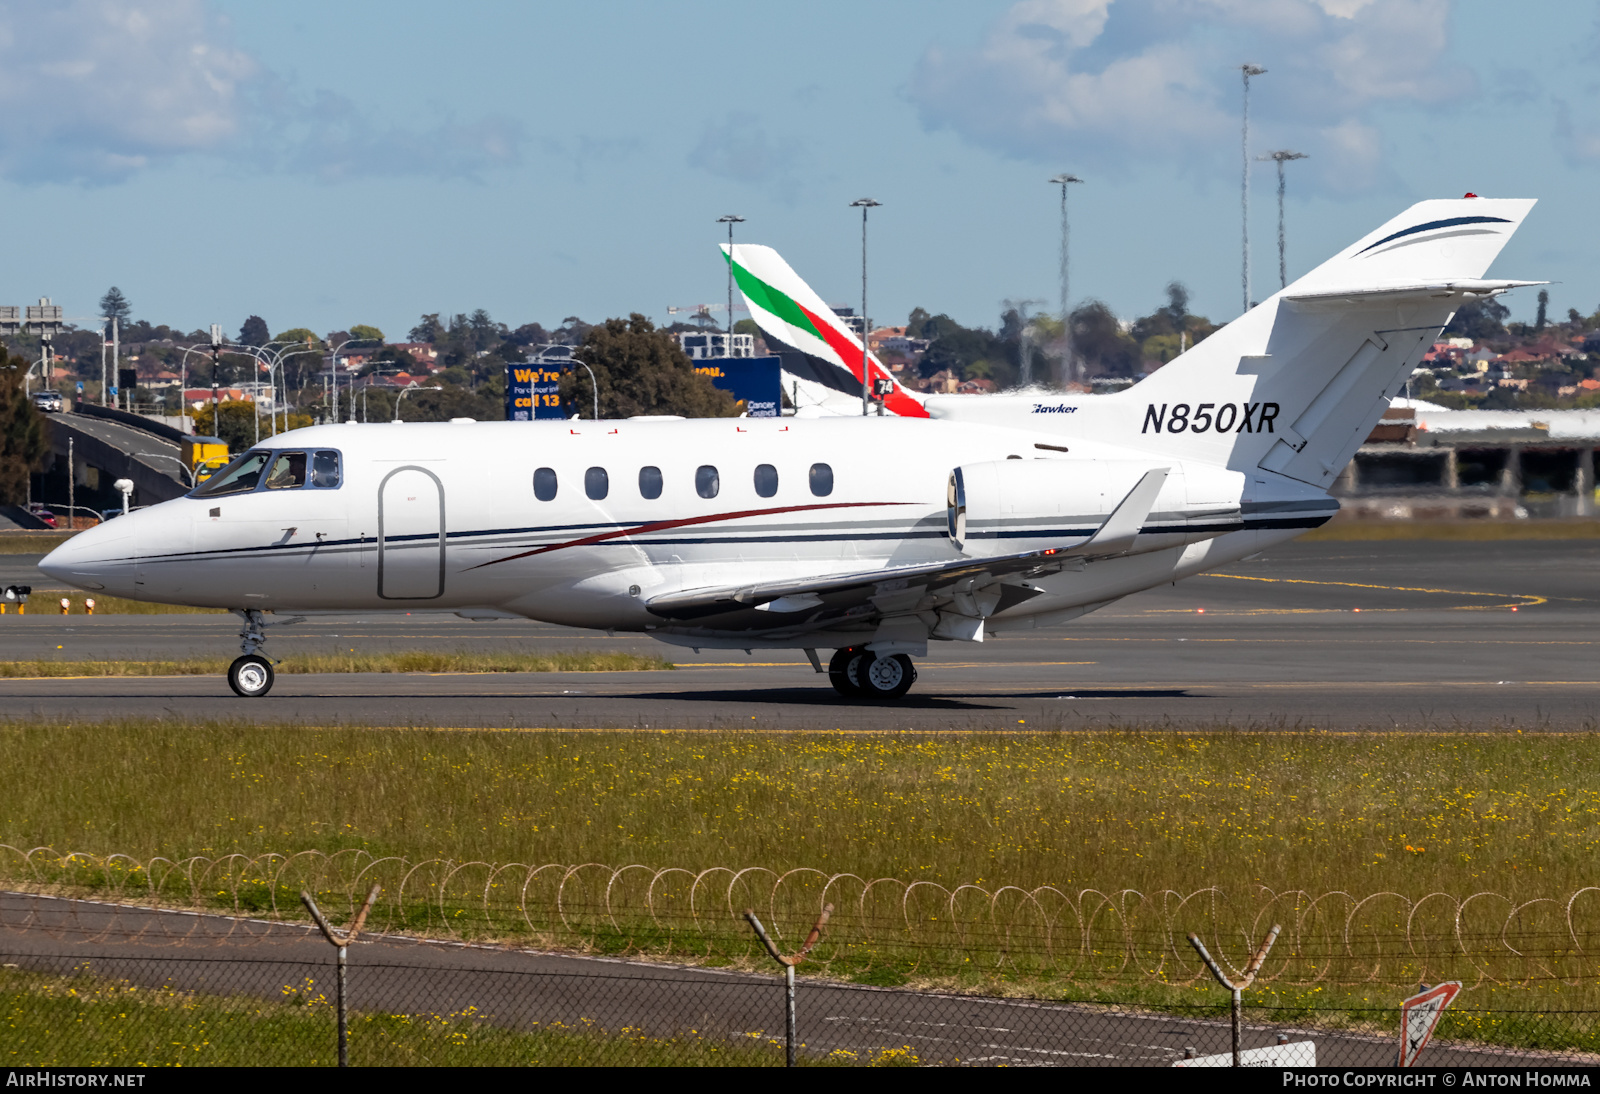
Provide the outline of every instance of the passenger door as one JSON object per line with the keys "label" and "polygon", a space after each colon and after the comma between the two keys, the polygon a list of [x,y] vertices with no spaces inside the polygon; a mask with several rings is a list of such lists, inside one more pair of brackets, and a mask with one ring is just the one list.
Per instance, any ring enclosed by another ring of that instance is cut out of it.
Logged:
{"label": "passenger door", "polygon": [[394,600],[422,600],[439,598],[445,588],[445,495],[442,481],[434,472],[414,464],[390,470],[379,485],[377,549],[377,585],[379,598]]}

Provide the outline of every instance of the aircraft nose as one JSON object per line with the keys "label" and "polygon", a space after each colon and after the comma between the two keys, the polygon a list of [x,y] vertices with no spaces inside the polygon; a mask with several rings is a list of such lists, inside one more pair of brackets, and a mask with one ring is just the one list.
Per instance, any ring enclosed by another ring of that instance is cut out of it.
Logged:
{"label": "aircraft nose", "polygon": [[77,534],[60,545],[38,563],[38,569],[52,578],[80,588],[97,591],[132,580],[133,561],[132,525],[134,517],[130,515],[117,518]]}

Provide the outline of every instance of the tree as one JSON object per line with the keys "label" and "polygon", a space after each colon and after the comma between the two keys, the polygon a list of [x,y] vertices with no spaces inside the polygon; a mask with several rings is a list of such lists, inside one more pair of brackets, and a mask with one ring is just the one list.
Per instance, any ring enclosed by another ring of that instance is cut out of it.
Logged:
{"label": "tree", "polygon": [[1183,330],[1187,316],[1190,296],[1188,289],[1182,282],[1174,280],[1165,287],[1169,302],[1165,309],[1173,325],[1175,330]]}
{"label": "tree", "polygon": [[363,324],[356,324],[351,327],[349,333],[354,338],[369,342],[383,343],[385,339],[383,332],[374,326]]}
{"label": "tree", "polygon": [[409,342],[433,344],[446,332],[440,321],[439,313],[425,313],[421,318],[418,324],[410,329],[408,336]]}
{"label": "tree", "polygon": [[1123,332],[1114,314],[1103,302],[1092,300],[1076,309],[1072,315],[1074,352],[1086,362],[1091,374],[1130,377],[1137,376],[1142,360],[1139,345],[1127,334]]}
{"label": "tree", "polygon": [[1496,299],[1490,298],[1484,300],[1470,301],[1462,305],[1444,331],[1445,336],[1456,336],[1469,337],[1477,341],[1504,335],[1506,331],[1504,324],[1509,315],[1509,308]]}
{"label": "tree", "polygon": [[[257,408],[253,402],[225,400],[217,404],[217,412],[214,417],[210,402],[194,414],[194,427],[197,435],[217,437],[226,442],[232,455],[242,453],[255,443],[257,426]],[[265,418],[261,417],[261,436],[267,436],[272,429]]]}
{"label": "tree", "polygon": [[103,316],[109,321],[113,319],[117,320],[120,325],[125,325],[131,313],[131,305],[118,287],[112,286],[101,299],[99,305]]}
{"label": "tree", "polygon": [[[739,413],[734,397],[715,387],[709,378],[695,372],[693,363],[669,335],[656,329],[649,319],[635,312],[626,320],[615,317],[589,329],[575,356],[593,369],[598,386],[601,417],[617,418],[649,414],[675,414],[693,418],[730,417]],[[560,382],[561,395],[567,408],[587,416],[594,402],[588,371],[576,366]]]}
{"label": "tree", "polygon": [[1549,291],[1542,288],[1537,295],[1537,313],[1534,331],[1542,331],[1547,323],[1547,312],[1549,300]]}
{"label": "tree", "polygon": [[263,319],[257,315],[251,315],[245,321],[240,329],[239,338],[239,344],[256,347],[261,347],[271,340],[269,328]]}
{"label": "tree", "polygon": [[314,332],[306,328],[293,328],[277,335],[273,340],[281,344],[288,343],[300,343],[307,342],[311,344],[312,348],[321,348],[323,342]]}
{"label": "tree", "polygon": [[25,500],[29,475],[40,468],[48,451],[47,425],[26,393],[24,377],[33,362],[19,355],[8,355],[0,348],[0,503],[17,504]]}

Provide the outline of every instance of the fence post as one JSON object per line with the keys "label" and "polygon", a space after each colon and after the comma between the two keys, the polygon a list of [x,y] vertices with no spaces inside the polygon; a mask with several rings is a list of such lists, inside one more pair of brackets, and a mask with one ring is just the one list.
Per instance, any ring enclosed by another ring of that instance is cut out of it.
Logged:
{"label": "fence post", "polygon": [[1231,992],[1232,1026],[1232,1054],[1234,1067],[1242,1067],[1241,1046],[1242,991],[1250,986],[1256,977],[1281,929],[1280,925],[1274,923],[1261,946],[1246,968],[1244,978],[1236,984],[1224,975],[1220,968],[1207,951],[1199,937],[1194,933],[1188,934],[1188,940],[1197,951],[1219,984]]}
{"label": "fence post", "polygon": [[744,916],[771,957],[785,970],[786,1067],[794,1067],[796,1063],[796,1007],[795,968],[811,950],[820,938],[822,930],[835,907],[829,903],[823,909],[801,948],[793,955],[786,956],[781,954],[764,929],[753,909],[746,909]]}
{"label": "fence post", "polygon": [[348,1067],[347,953],[348,945],[356,939],[372,906],[381,890],[381,886],[374,883],[351,926],[342,935],[334,930],[323,915],[309,892],[301,890],[300,898],[327,940],[335,947],[337,954],[336,992],[338,1067]]}

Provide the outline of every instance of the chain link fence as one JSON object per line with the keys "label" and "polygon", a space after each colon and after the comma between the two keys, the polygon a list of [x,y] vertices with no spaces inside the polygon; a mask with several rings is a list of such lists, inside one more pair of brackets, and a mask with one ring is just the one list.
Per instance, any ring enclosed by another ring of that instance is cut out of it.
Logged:
{"label": "chain link fence", "polygon": [[[349,1058],[352,1066],[469,1066],[604,1065],[783,1066],[783,978],[667,967],[637,968],[562,957],[568,968],[495,968],[486,956],[457,953],[439,962],[394,961],[380,951],[352,956],[349,972]],[[4,1062],[12,1066],[331,1066],[337,1061],[332,960],[230,953],[95,956],[64,954],[0,954],[0,1019],[5,1023]],[[1223,1065],[1231,1052],[1227,1004],[1172,1008],[1161,1014],[1114,1003],[1032,1001],[854,986],[800,979],[797,992],[797,1064],[817,1066],[1164,1066],[1180,1062]],[[1431,1067],[1594,1066],[1600,1057],[1586,1050],[1600,1029],[1596,1012],[1491,1012],[1452,1009],[1418,1063]],[[1392,1007],[1318,1012],[1316,1025],[1301,1011],[1247,1006],[1243,1046],[1257,1061],[1290,1066],[1393,1067],[1398,1043],[1398,1010]],[[1520,1049],[1471,1043],[1488,1025],[1515,1036]]]}
{"label": "chain link fence", "polygon": [[[785,989],[782,975],[378,937],[348,947],[348,1059],[352,1066],[603,1065],[782,1066],[785,1061]],[[0,958],[0,1055],[9,1066],[332,1066],[338,1059],[335,950],[311,930],[257,924],[254,938],[177,946],[129,936],[8,933]],[[802,975],[797,979],[795,1059],[800,1066],[1108,1066],[1223,1065],[1231,1059],[1230,1009],[1224,992],[1205,1005],[1140,1006],[1091,1000],[1040,1000],[854,985]],[[1419,1062],[1425,1066],[1536,1067],[1600,1064],[1600,1012],[1483,1010],[1450,1008]],[[1245,1006],[1242,1045],[1259,1065],[1393,1067],[1399,1040],[1398,992],[1391,1003],[1360,1008]]]}
{"label": "chain link fence", "polygon": [[[14,1067],[177,1063],[314,1065],[338,1062],[336,947],[369,905],[364,932],[346,948],[347,1051],[350,1064],[616,1064],[783,1065],[788,1044],[785,976],[774,974],[773,956],[796,952],[824,906],[831,914],[797,971],[793,1054],[800,1066],[1041,1064],[1095,1066],[1231,1063],[1231,1005],[1183,934],[1196,929],[1229,977],[1240,972],[1268,923],[1283,921],[1283,932],[1244,998],[1242,1047],[1257,1063],[1392,1067],[1399,1042],[1399,1003],[1424,980],[1465,983],[1419,1062],[1434,1066],[1597,1066],[1600,1050],[1600,888],[1521,904],[1493,893],[1420,896],[1201,891],[1194,894],[959,888],[793,871],[421,862],[344,853],[147,861],[0,848],[1,1061]],[[743,913],[754,907],[775,945],[764,948]],[[302,890],[327,914],[328,931],[312,925]]]}

